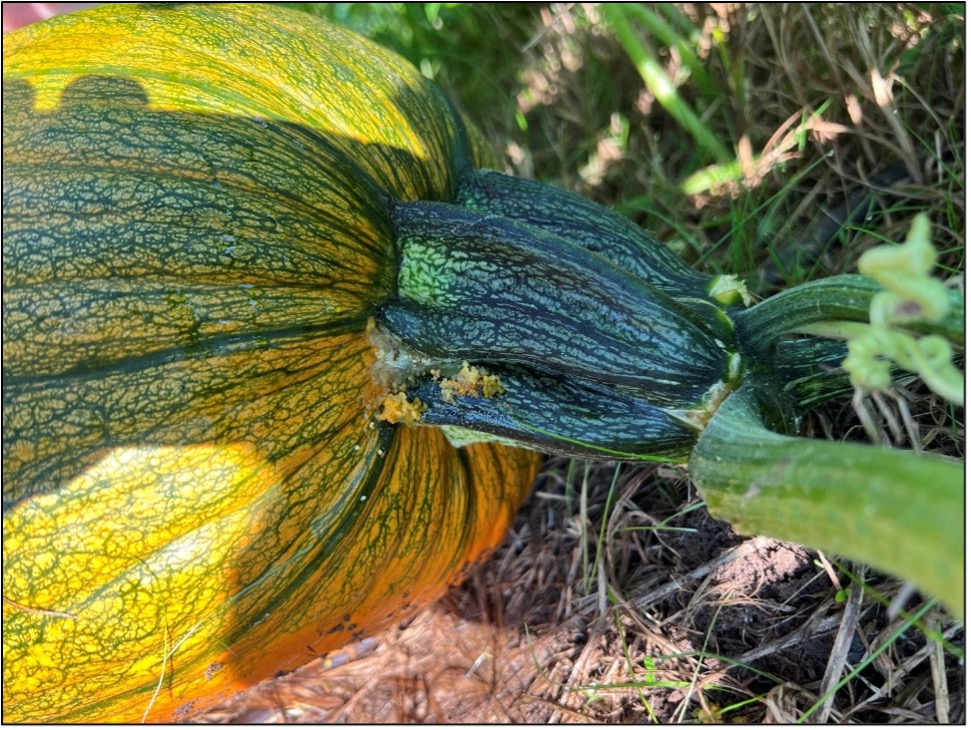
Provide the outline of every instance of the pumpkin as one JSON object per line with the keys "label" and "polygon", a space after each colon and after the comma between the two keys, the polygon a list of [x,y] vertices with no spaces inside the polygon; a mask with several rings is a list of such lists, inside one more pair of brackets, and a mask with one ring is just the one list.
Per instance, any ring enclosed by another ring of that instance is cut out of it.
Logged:
{"label": "pumpkin", "polygon": [[[773,519],[780,511],[772,496],[817,478],[816,461],[865,463],[869,504],[880,504],[888,483],[904,495],[915,480],[892,460],[782,436],[812,404],[847,390],[846,377],[824,374],[841,347],[811,339],[779,340],[808,322],[866,319],[874,287],[854,276],[802,286],[745,311],[732,305],[748,297],[738,280],[695,273],[652,238],[611,212],[562,191],[484,170],[495,160],[475,131],[449,101],[403,60],[347,32],[281,8],[253,5],[108,5],[15,32],[5,37],[3,115],[3,690],[5,719],[19,722],[169,720],[366,634],[436,598],[499,542],[537,473],[540,457],[515,445],[592,458],[686,460],[708,503],[737,518],[725,493],[743,494],[741,511]],[[881,544],[816,530],[782,532],[883,565]],[[941,593],[952,580],[925,581],[921,564],[896,560],[904,575]],[[877,522],[890,534],[902,530],[893,501]],[[948,495],[960,495],[955,469],[940,464]],[[915,540],[944,522],[931,510]],[[766,443],[774,458],[746,466]],[[834,509],[822,498],[797,509]],[[760,512],[749,502],[767,495]]]}
{"label": "pumpkin", "polygon": [[438,428],[413,428],[374,418],[387,392],[373,372],[382,354],[372,319],[396,286],[396,254],[389,214],[391,201],[450,201],[463,173],[494,162],[486,147],[442,94],[403,60],[353,34],[278,7],[147,4],[102,6],[11,33],[4,40],[3,149],[3,691],[5,720],[17,722],[167,720],[218,701],[233,692],[377,629],[441,594],[500,541],[537,473],[538,454],[493,443],[454,447]]}

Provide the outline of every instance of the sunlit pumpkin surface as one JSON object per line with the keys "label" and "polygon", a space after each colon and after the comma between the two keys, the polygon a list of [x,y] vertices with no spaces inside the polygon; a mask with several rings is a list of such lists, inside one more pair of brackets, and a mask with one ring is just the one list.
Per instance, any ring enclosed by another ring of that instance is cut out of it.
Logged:
{"label": "sunlit pumpkin surface", "polygon": [[115,4],[7,34],[4,40],[3,151],[3,694],[5,721],[133,721],[175,718],[374,630],[438,595],[501,539],[535,475],[538,456],[486,443],[457,450],[435,429],[375,423],[374,353],[367,336],[370,314],[393,292],[397,263],[386,208],[388,198],[450,200],[460,171],[489,162],[488,154],[442,95],[403,60],[351,34],[280,8]]}

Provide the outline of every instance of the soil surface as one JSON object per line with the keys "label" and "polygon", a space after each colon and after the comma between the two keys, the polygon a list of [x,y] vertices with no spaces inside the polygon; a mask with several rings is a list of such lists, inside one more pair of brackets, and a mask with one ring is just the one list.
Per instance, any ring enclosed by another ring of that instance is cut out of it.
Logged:
{"label": "soil surface", "polygon": [[[548,479],[526,503],[508,540],[472,578],[418,615],[379,634],[261,685],[198,717],[194,722],[515,723],[584,722],[792,722],[806,714],[820,698],[829,665],[834,661],[834,642],[854,596],[844,569],[864,578],[875,589],[897,590],[882,578],[805,548],[762,537],[742,536],[707,514],[678,468],[628,469],[619,480],[619,498],[607,500],[615,466],[604,465],[589,470],[585,521],[578,511],[577,495]],[[928,639],[912,627],[836,693],[824,719],[843,722],[934,721],[937,712]],[[891,619],[884,605],[861,593],[855,609],[856,623],[844,661],[856,667],[902,623],[899,616]],[[963,641],[963,630],[935,609],[929,614],[948,628],[952,645]],[[952,682],[954,718],[964,712]],[[913,595],[902,604],[914,610],[922,601]],[[955,658],[943,659],[955,673]],[[547,473],[561,473],[554,463]]]}

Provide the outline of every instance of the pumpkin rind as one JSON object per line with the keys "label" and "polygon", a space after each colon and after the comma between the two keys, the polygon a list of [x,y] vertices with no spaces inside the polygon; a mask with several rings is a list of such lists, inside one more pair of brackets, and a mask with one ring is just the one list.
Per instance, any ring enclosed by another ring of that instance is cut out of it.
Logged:
{"label": "pumpkin rind", "polygon": [[454,202],[467,209],[500,215],[508,219],[538,227],[604,257],[616,266],[650,283],[673,296],[707,296],[711,278],[691,268],[664,244],[622,216],[571,192],[538,182],[490,170],[478,170],[462,177]]}
{"label": "pumpkin rind", "polygon": [[444,395],[443,382],[431,376],[413,377],[404,394],[426,406],[420,418],[424,424],[453,426],[522,443],[524,434],[531,435],[530,445],[545,452],[590,459],[668,461],[685,461],[698,437],[698,431],[651,402],[580,379],[567,379],[514,366],[490,369],[490,374],[502,384],[503,393],[488,398],[477,392]]}
{"label": "pumpkin rind", "polygon": [[711,387],[728,374],[730,343],[719,340],[707,321],[660,290],[612,264],[608,259],[541,229],[497,216],[474,214],[454,205],[422,202],[396,205],[391,216],[402,261],[399,271],[397,296],[380,309],[380,321],[408,345],[434,357],[518,362],[615,385],[651,399],[654,404],[680,408],[696,406]]}
{"label": "pumpkin rind", "polygon": [[382,187],[402,200],[443,200],[453,197],[458,172],[473,163],[462,122],[449,101],[407,61],[349,31],[294,12],[245,4],[212,4],[204,8],[160,3],[73,13],[8,34],[4,39],[4,79],[29,79],[39,110],[58,108],[63,91],[78,78],[100,75],[136,80],[152,110],[228,115],[256,120],[288,122],[324,133],[347,157],[365,169]]}
{"label": "pumpkin rind", "polygon": [[395,284],[394,259],[385,200],[449,200],[461,172],[485,156],[446,99],[401,59],[347,32],[287,11],[255,5],[112,6],[73,15],[7,35],[4,44],[3,368],[4,598],[4,715],[10,721],[165,719],[194,702],[197,708],[372,630],[437,594],[501,539],[538,466],[537,455],[492,444],[453,449],[438,430],[397,427],[370,421],[373,352],[367,338],[368,319]]}

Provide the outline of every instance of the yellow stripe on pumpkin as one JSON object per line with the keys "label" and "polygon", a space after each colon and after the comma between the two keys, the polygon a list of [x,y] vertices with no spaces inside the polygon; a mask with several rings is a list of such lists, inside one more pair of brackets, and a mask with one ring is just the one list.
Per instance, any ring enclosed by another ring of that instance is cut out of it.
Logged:
{"label": "yellow stripe on pumpkin", "polygon": [[286,10],[256,5],[105,5],[10,34],[4,42],[4,596],[4,718],[15,721],[130,721],[173,718],[369,632],[437,595],[502,538],[537,469],[538,456],[488,444],[454,450],[438,431],[373,425],[368,411],[380,398],[366,326],[375,306],[392,293],[396,271],[385,197],[448,199],[470,152],[454,112],[441,95],[404,61],[351,34]]}
{"label": "yellow stripe on pumpkin", "polygon": [[[456,152],[464,146],[450,106],[426,78],[400,57],[348,31],[309,17],[258,4],[156,4],[129,7],[124,4],[63,16],[4,37],[4,77],[30,79],[38,109],[56,109],[65,88],[82,76],[102,75],[135,79],[143,87],[153,110],[240,115],[295,123],[330,134],[345,151],[351,151],[342,139],[369,146],[371,155],[359,159],[360,165],[401,199],[447,199],[454,192]],[[409,156],[420,164],[401,166]]]}

